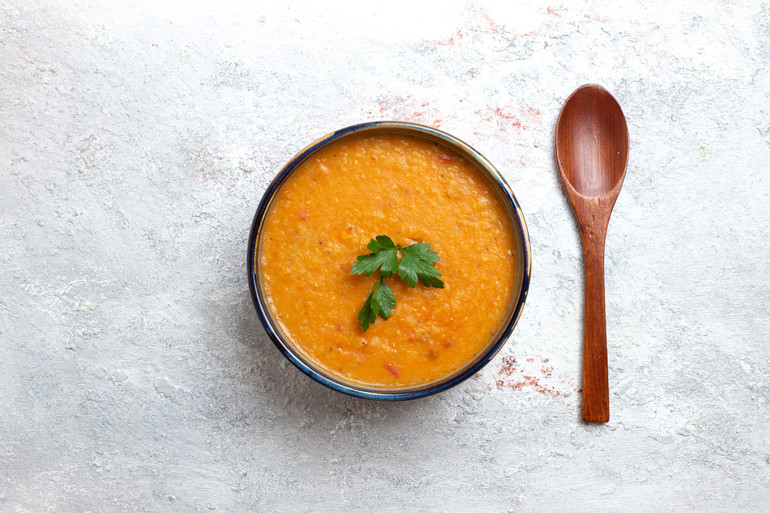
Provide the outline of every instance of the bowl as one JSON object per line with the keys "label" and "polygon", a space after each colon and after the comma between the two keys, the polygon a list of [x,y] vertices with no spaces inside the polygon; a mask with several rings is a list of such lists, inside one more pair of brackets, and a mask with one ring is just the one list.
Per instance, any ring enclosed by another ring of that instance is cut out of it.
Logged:
{"label": "bowl", "polygon": [[[314,142],[295,155],[279,172],[267,189],[255,213],[248,244],[247,257],[248,279],[252,300],[261,323],[274,344],[288,360],[304,373],[320,383],[334,390],[353,396],[370,399],[387,400],[404,400],[424,397],[448,389],[474,375],[494,357],[509,338],[521,314],[528,290],[531,267],[531,251],[526,224],[519,204],[510,188],[496,168],[476,150],[455,137],[437,129],[412,123],[391,121],[380,121],[360,124],[341,129]],[[505,207],[513,228],[518,262],[517,279],[510,304],[503,322],[483,350],[457,370],[435,381],[408,387],[391,388],[382,386],[368,386],[346,380],[325,370],[303,355],[283,332],[279,324],[274,318],[266,297],[259,270],[259,259],[263,229],[271,204],[283,185],[301,165],[320,151],[335,143],[360,136],[390,134],[420,137],[449,148],[472,163],[488,180]]]}

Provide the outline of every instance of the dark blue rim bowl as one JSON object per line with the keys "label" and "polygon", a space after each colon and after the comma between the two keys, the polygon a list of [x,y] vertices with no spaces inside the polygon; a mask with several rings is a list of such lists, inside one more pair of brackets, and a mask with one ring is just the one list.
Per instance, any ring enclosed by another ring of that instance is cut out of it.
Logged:
{"label": "dark blue rim bowl", "polygon": [[[389,121],[380,121],[354,125],[334,132],[316,141],[293,157],[280,171],[267,189],[256,211],[251,230],[247,254],[248,280],[252,299],[260,320],[271,339],[285,357],[303,372],[317,381],[337,391],[361,398],[387,400],[404,400],[424,397],[447,389],[474,375],[492,359],[507,341],[519,318],[527,295],[531,270],[531,251],[527,227],[519,204],[507,183],[493,165],[474,149],[458,139],[437,129],[412,123]],[[258,263],[259,245],[261,230],[272,202],[281,186],[302,163],[314,153],[340,140],[360,136],[385,133],[395,133],[422,137],[449,147],[476,165],[494,184],[507,205],[518,240],[519,254],[519,284],[504,324],[488,347],[473,360],[450,375],[437,381],[409,388],[391,389],[380,387],[368,387],[342,380],[329,374],[309,361],[294,347],[275,322],[260,285]]]}

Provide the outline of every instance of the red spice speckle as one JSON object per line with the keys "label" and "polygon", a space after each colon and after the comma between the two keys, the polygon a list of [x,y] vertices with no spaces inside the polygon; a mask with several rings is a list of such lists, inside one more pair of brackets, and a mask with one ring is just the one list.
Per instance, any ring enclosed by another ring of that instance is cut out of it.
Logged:
{"label": "red spice speckle", "polygon": [[557,8],[547,7],[546,11],[549,14],[557,16],[561,16],[561,13],[567,10],[564,6],[563,4]]}
{"label": "red spice speckle", "polygon": [[459,40],[465,37],[464,30],[462,27],[457,29],[454,33],[447,37],[442,39],[438,40],[425,41],[425,43],[433,46],[451,46],[455,44]]}
{"label": "red spice speckle", "polygon": [[486,119],[490,122],[496,122],[503,129],[508,129],[529,130],[531,126],[542,125],[541,112],[535,108],[511,104],[501,106],[488,106],[487,108],[489,113]]}
{"label": "red spice speckle", "polygon": [[388,362],[383,363],[384,367],[396,377],[400,377],[400,371],[392,364]]}
{"label": "red spice speckle", "polygon": [[521,120],[514,114],[499,107],[491,108],[488,109],[492,112],[494,118],[506,121],[512,126],[524,130],[528,130],[529,127],[523,124]]}
{"label": "red spice speckle", "polygon": [[548,360],[538,356],[527,356],[522,365],[513,356],[507,356],[502,358],[495,384],[499,389],[520,390],[526,387],[533,389],[540,394],[552,397],[567,397],[575,393],[579,393],[571,379],[565,374],[559,375],[557,381],[554,381],[553,372],[554,368],[547,364]]}
{"label": "red spice speckle", "polygon": [[489,12],[482,8],[471,8],[471,16],[464,26],[458,28],[449,36],[439,40],[427,40],[422,42],[422,44],[438,47],[445,46],[451,46],[459,43],[464,39],[470,36],[475,37],[482,35],[499,40],[510,42],[510,37],[504,27],[497,23],[492,17]]}
{"label": "red spice speckle", "polygon": [[335,329],[338,331],[341,331],[343,329],[343,325],[340,323],[339,323],[335,325]]}
{"label": "red spice speckle", "polygon": [[345,417],[349,417],[355,414],[360,408],[358,405],[354,405],[347,407],[343,413],[344,418]]}
{"label": "red spice speckle", "polygon": [[501,375],[507,376],[511,376],[516,369],[516,365],[517,361],[515,357],[509,356],[503,356],[499,371]]}
{"label": "red spice speckle", "polygon": [[402,119],[439,128],[444,120],[439,117],[439,110],[431,106],[431,101],[427,100],[418,101],[411,95],[402,96],[398,95],[386,95],[377,99],[377,108],[369,110],[366,114],[373,119],[381,119],[385,118]]}
{"label": "red spice speckle", "polygon": [[439,160],[449,163],[454,161],[454,157],[450,154],[448,154],[440,151],[436,153]]}
{"label": "red spice speckle", "polygon": [[[575,15],[578,15],[588,19],[600,22],[604,22],[604,20],[599,16],[597,11],[593,8],[587,5],[584,9],[578,9],[578,11],[584,11],[575,13]],[[546,12],[551,15],[558,16],[562,16],[563,13],[566,13],[570,10],[561,3],[558,8],[548,7],[546,8]]]}
{"label": "red spice speckle", "polygon": [[307,211],[305,207],[301,207],[299,211],[299,219],[302,220],[306,220],[308,216],[308,215]]}
{"label": "red spice speckle", "polygon": [[524,115],[532,120],[539,118],[541,114],[539,110],[534,108],[528,107],[521,107],[521,110]]}
{"label": "red spice speckle", "polygon": [[474,9],[474,12],[480,15],[486,23],[486,26],[482,27],[485,32],[496,34],[501,34],[501,28],[492,18],[488,12],[484,9]]}

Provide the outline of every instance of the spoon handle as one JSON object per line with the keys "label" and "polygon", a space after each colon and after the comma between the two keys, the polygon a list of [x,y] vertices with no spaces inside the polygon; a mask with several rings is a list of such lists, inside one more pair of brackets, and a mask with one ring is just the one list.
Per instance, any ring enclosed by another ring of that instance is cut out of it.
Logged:
{"label": "spoon handle", "polygon": [[582,418],[587,422],[607,422],[609,418],[609,397],[604,278],[604,252],[607,223],[596,220],[593,224],[581,226],[585,265],[585,313]]}

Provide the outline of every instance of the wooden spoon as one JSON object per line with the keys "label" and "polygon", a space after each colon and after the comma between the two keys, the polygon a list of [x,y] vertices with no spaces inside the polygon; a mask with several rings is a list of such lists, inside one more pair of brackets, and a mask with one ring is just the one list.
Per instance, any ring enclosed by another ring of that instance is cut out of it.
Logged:
{"label": "wooden spoon", "polygon": [[563,184],[575,212],[581,231],[585,264],[585,315],[582,416],[586,422],[607,422],[609,418],[609,397],[604,284],[604,247],[608,223],[625,175],[629,149],[629,136],[625,118],[619,104],[607,90],[600,86],[591,84],[579,87],[566,101],[557,122],[555,140],[556,159]]}

